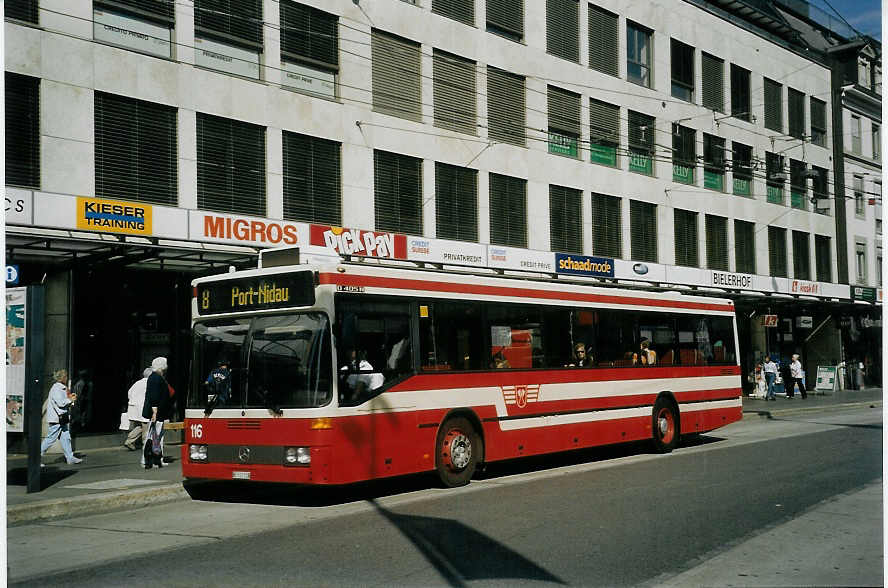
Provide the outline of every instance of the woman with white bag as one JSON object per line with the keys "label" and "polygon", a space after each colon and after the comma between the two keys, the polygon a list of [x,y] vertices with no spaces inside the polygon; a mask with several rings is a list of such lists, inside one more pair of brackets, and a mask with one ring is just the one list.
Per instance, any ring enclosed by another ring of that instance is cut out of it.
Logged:
{"label": "woman with white bag", "polygon": [[125,430],[129,431],[128,435],[123,445],[131,451],[136,450],[135,443],[140,437],[144,437],[147,431],[147,423],[150,421],[142,416],[142,411],[144,404],[148,378],[153,370],[149,367],[143,371],[143,378],[135,382],[128,391],[128,406],[125,414],[128,421],[128,426]]}

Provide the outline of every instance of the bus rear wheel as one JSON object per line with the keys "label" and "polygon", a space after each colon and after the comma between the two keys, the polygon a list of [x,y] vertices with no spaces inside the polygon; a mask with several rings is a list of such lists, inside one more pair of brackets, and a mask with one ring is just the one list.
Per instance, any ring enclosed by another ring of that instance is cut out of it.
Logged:
{"label": "bus rear wheel", "polygon": [[679,439],[679,417],[677,407],[668,398],[660,397],[655,403],[653,410],[653,441],[656,451],[660,453],[669,453],[677,446]]}
{"label": "bus rear wheel", "polygon": [[467,419],[460,417],[455,417],[446,420],[439,430],[436,442],[436,469],[440,479],[445,487],[455,487],[467,485],[474,474],[477,465],[480,448],[480,441],[474,427]]}

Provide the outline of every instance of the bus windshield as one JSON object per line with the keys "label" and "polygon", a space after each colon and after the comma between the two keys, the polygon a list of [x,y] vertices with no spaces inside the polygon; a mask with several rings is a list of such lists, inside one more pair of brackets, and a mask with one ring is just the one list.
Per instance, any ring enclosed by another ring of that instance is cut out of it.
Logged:
{"label": "bus windshield", "polygon": [[327,405],[332,397],[332,357],[329,322],[325,314],[318,313],[300,313],[247,318],[223,319],[197,323],[194,327],[194,378],[188,400],[188,408],[201,408],[208,412],[221,408],[266,408],[276,413],[285,408],[310,408]]}

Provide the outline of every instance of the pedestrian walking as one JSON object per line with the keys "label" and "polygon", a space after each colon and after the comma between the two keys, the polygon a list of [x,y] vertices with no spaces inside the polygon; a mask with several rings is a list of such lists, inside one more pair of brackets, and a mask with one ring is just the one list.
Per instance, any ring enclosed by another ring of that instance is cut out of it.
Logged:
{"label": "pedestrian walking", "polygon": [[82,369],[78,371],[77,378],[72,386],[72,391],[78,400],[72,405],[71,412],[71,423],[74,433],[78,433],[86,430],[89,426],[92,420],[94,393],[94,385],[88,370]]}
{"label": "pedestrian walking", "polygon": [[76,399],[76,395],[68,391],[67,385],[68,375],[66,369],[60,369],[55,371],[53,375],[54,383],[50,389],[46,415],[46,420],[48,427],[48,433],[41,445],[41,466],[43,466],[42,457],[46,452],[56,441],[60,441],[67,463],[71,465],[81,463],[83,460],[74,456],[71,444],[69,407]]}
{"label": "pedestrian walking", "polygon": [[802,400],[807,398],[807,393],[803,379],[803,372],[799,354],[793,354],[790,369],[791,378],[789,392],[791,398],[794,393],[795,386],[798,385]]}
{"label": "pedestrian walking", "polygon": [[[165,378],[168,366],[166,357],[156,357],[152,362],[151,368],[152,372],[147,378],[145,400],[142,412],[142,417],[150,421],[146,429],[146,433],[143,437],[143,443],[148,441],[148,430],[153,426],[160,443],[160,458],[158,462],[158,467],[163,467],[163,423],[170,418],[172,405],[169,386]],[[151,468],[151,462],[145,462],[145,451],[142,451],[142,465],[147,468]]]}
{"label": "pedestrian walking", "polygon": [[766,355],[764,359],[763,369],[766,385],[766,391],[765,400],[771,400],[776,401],[775,389],[774,386],[776,379],[778,369],[776,363],[772,361],[769,355]]}
{"label": "pedestrian walking", "polygon": [[143,439],[147,434],[147,428],[149,420],[142,416],[142,411],[144,406],[148,379],[153,370],[149,367],[143,371],[143,377],[135,382],[128,390],[128,396],[127,417],[129,420],[129,428],[127,437],[123,444],[128,449],[131,451],[137,450],[135,444],[141,435]]}

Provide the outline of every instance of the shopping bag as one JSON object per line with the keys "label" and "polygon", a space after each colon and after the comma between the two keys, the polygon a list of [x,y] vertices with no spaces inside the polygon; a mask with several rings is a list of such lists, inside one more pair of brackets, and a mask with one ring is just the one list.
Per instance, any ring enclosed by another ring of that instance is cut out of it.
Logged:
{"label": "shopping bag", "polygon": [[130,423],[127,412],[122,412],[120,418],[119,430],[124,431],[128,431],[130,427]]}

